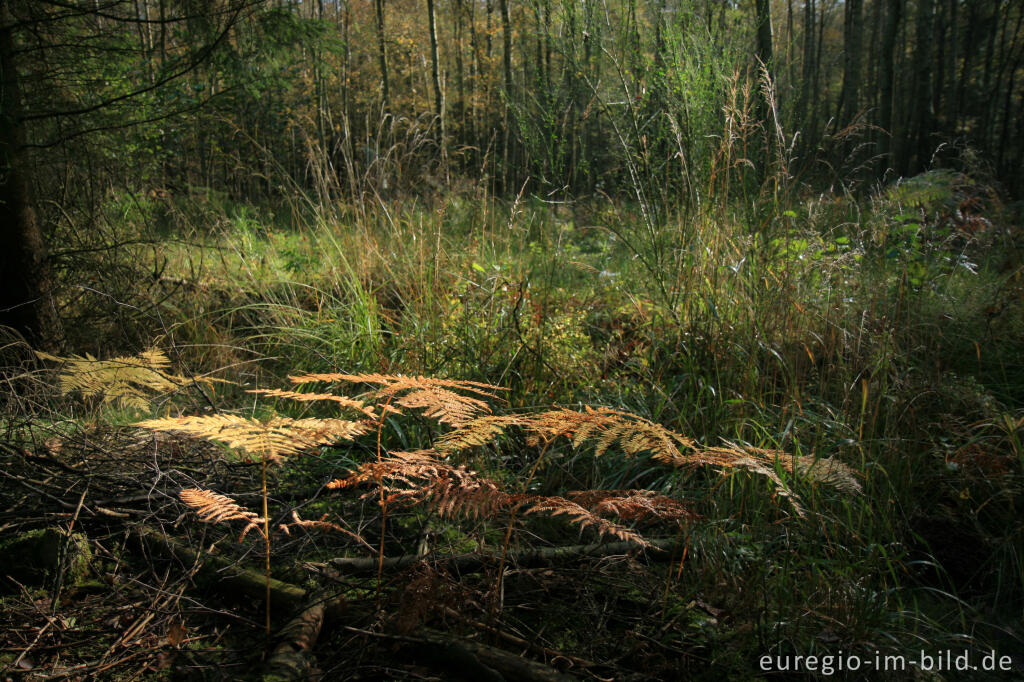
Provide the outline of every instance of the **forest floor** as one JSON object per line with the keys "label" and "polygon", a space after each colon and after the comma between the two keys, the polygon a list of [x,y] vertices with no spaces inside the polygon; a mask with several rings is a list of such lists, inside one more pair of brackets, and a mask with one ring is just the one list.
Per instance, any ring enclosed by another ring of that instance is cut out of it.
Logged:
{"label": "forest floor", "polygon": [[[210,195],[152,200],[114,196],[101,228],[62,239],[72,256],[56,255],[67,347],[39,355],[15,338],[3,344],[0,432],[0,529],[5,577],[0,588],[0,670],[9,679],[522,679],[863,679],[866,665],[877,679],[987,679],[989,659],[1009,678],[1024,675],[1024,521],[1024,241],[1020,211],[971,178],[938,170],[863,199],[821,196],[789,207],[667,218],[656,230],[637,208],[606,203],[565,207],[457,195],[326,214],[236,206]],[[317,437],[283,457],[250,431],[224,445],[239,424],[293,438],[297,424],[317,424]],[[316,404],[270,390],[308,391],[289,376],[339,372],[354,374]],[[153,427],[179,417],[222,419],[218,428]],[[478,417],[492,418],[491,429],[450,448]],[[230,497],[203,509],[186,491]],[[273,580],[267,600],[266,550]]]}

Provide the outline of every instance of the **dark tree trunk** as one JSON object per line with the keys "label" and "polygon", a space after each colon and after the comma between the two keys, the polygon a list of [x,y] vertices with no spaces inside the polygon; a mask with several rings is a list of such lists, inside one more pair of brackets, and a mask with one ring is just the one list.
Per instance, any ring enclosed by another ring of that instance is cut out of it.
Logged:
{"label": "dark tree trunk", "polygon": [[863,0],[847,0],[845,7],[844,28],[844,65],[841,107],[839,122],[840,127],[847,125],[855,120],[859,109],[859,94],[861,78],[860,73],[862,58],[861,54],[862,32]]}
{"label": "dark tree trunk", "polygon": [[933,40],[932,33],[934,7],[933,0],[921,0],[918,6],[915,48],[914,98],[916,106],[916,119],[914,123],[914,139],[916,146],[916,152],[910,172],[921,172],[927,164],[932,150],[931,132],[933,125],[932,95],[931,90],[932,85],[930,69]]}
{"label": "dark tree trunk", "polygon": [[502,135],[504,168],[503,173],[503,181],[507,188],[509,184],[512,161],[511,157],[514,153],[510,104],[512,100],[513,81],[512,68],[512,33],[509,0],[500,0],[499,7],[501,15],[503,51],[503,79],[504,83],[503,130]]}
{"label": "dark tree trunk", "polygon": [[13,19],[8,0],[0,0],[0,325],[12,328],[37,347],[52,348],[58,345],[59,329],[52,296],[52,282],[42,230],[31,199],[27,174],[28,165],[24,143],[24,129],[21,115],[20,88],[13,33]]}
{"label": "dark tree trunk", "polygon": [[817,69],[815,43],[815,0],[805,0],[804,6],[803,27],[802,72],[800,81],[801,85],[798,108],[797,121],[802,130],[803,143],[804,149],[810,149],[815,142],[816,131],[811,128],[813,117],[811,111],[814,107],[811,98],[812,83]]}
{"label": "dark tree trunk", "polygon": [[885,0],[886,5],[882,31],[879,78],[880,100],[879,125],[882,129],[879,148],[882,171],[893,166],[893,124],[895,119],[893,113],[895,78],[895,52],[903,0]]}

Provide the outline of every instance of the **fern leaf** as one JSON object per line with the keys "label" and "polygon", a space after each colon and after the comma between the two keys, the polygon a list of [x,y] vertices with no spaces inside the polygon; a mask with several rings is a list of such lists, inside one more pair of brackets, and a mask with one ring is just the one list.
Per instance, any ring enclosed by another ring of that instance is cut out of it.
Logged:
{"label": "fern leaf", "polygon": [[699,518],[689,505],[664,495],[660,495],[650,490],[590,490],[569,492],[569,497],[578,504],[598,514],[615,516],[624,520],[639,521],[652,519],[677,522]]}
{"label": "fern leaf", "polygon": [[445,455],[493,442],[510,426],[525,424],[524,419],[518,415],[488,415],[477,417],[463,424],[458,428],[444,434],[435,441],[435,447],[438,452]]}
{"label": "fern leaf", "polygon": [[[464,425],[478,415],[491,412],[489,404],[480,398],[498,399],[497,391],[508,390],[502,387],[472,381],[440,379],[420,376],[410,377],[372,373],[355,375],[335,373],[331,374],[311,374],[289,378],[293,383],[300,384],[315,382],[344,382],[377,384],[381,387],[371,393],[377,401],[385,399],[403,407],[422,410],[424,415],[456,427]],[[463,396],[459,391],[472,394]]]}
{"label": "fern leaf", "polygon": [[530,496],[521,501],[526,507],[524,514],[546,513],[553,516],[566,515],[571,521],[582,529],[592,527],[602,537],[607,535],[636,544],[641,547],[651,546],[639,533],[627,527],[616,524],[572,501],[562,497],[538,497]]}
{"label": "fern leaf", "polygon": [[249,393],[258,394],[274,397],[278,397],[301,402],[327,401],[336,403],[343,407],[349,408],[358,411],[372,419],[378,419],[378,415],[373,411],[372,407],[365,405],[362,401],[332,394],[312,393],[302,393],[277,389],[254,389],[245,391]]}
{"label": "fern leaf", "polygon": [[274,461],[320,445],[338,440],[350,440],[367,432],[369,428],[366,423],[333,419],[295,419],[276,417],[264,422],[232,415],[210,415],[155,419],[138,422],[136,426],[153,430],[178,432],[201,438],[218,441],[248,454]]}
{"label": "fern leaf", "polygon": [[256,530],[262,537],[264,532],[260,524],[264,524],[264,519],[255,513],[245,509],[229,497],[203,489],[184,489],[179,494],[180,499],[187,505],[195,510],[201,521],[212,523],[217,523],[235,520],[245,521],[246,525],[239,539],[240,541],[250,530]]}
{"label": "fern leaf", "polygon": [[106,360],[99,360],[91,355],[62,357],[36,351],[36,355],[41,359],[58,363],[63,367],[58,379],[61,391],[64,395],[77,392],[84,398],[102,397],[103,402],[115,402],[122,405],[142,409],[148,408],[151,393],[168,393],[179,389],[195,381],[209,383],[220,380],[204,377],[192,379],[169,373],[171,364],[166,355],[158,349],[151,349],[134,356],[117,357]]}

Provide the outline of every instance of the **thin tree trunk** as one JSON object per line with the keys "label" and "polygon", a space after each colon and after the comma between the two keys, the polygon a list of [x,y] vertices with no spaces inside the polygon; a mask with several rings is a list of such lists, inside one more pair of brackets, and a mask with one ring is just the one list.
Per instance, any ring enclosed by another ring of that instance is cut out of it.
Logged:
{"label": "thin tree trunk", "polygon": [[435,0],[427,0],[429,34],[431,55],[432,80],[434,92],[434,113],[438,117],[443,139],[444,133],[443,99],[439,69],[439,59],[436,23]]}
{"label": "thin tree trunk", "polygon": [[463,52],[465,8],[465,0],[455,0],[455,13],[454,32],[457,100],[455,104],[455,119],[462,130],[462,137],[465,138],[465,69]]}
{"label": "thin tree trunk", "polygon": [[382,107],[385,113],[389,112],[390,102],[389,104],[390,94],[388,71],[387,54],[385,38],[385,13],[384,0],[375,0],[376,20],[376,28],[378,43],[378,54],[379,66],[382,82]]}
{"label": "thin tree trunk", "polygon": [[503,113],[503,131],[502,135],[504,168],[503,175],[506,187],[508,186],[511,157],[514,152],[512,147],[511,118],[510,105],[513,95],[512,54],[512,32],[510,14],[509,0],[499,0],[499,7],[501,15],[502,29],[503,57],[504,100]]}
{"label": "thin tree trunk", "polygon": [[799,99],[797,119],[799,125],[802,129],[805,146],[813,142],[814,131],[808,129],[812,119],[811,110],[813,106],[811,99],[811,91],[813,76],[817,69],[815,57],[815,0],[805,0],[804,6],[803,29],[803,47],[801,89]]}

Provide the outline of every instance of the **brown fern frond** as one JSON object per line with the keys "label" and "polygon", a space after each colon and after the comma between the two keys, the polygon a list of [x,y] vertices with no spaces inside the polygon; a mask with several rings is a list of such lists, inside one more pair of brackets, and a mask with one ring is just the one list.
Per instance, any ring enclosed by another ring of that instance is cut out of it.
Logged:
{"label": "brown fern frond", "polygon": [[510,426],[528,424],[521,415],[487,415],[470,420],[459,427],[439,437],[435,442],[435,448],[439,453],[446,455],[466,449],[483,445],[492,442]]}
{"label": "brown fern frond", "polygon": [[138,422],[136,426],[153,430],[179,432],[196,437],[223,442],[228,446],[271,461],[279,461],[283,458],[320,445],[338,440],[350,440],[369,431],[369,425],[363,421],[348,421],[336,419],[295,419],[276,417],[264,422],[232,415],[209,415],[155,419]]}
{"label": "brown fern frond", "polygon": [[134,356],[117,357],[106,360],[99,360],[91,355],[62,357],[37,351],[36,355],[42,359],[62,364],[62,371],[58,377],[62,394],[77,392],[84,398],[102,397],[103,402],[116,402],[125,406],[143,409],[148,408],[151,393],[168,393],[179,389],[195,381],[207,383],[224,381],[206,377],[188,378],[170,373],[171,362],[161,350],[151,349]]}
{"label": "brown fern frond", "polygon": [[780,450],[760,448],[735,444],[727,441],[723,452],[740,452],[747,456],[757,459],[772,467],[778,465],[790,475],[800,476],[813,483],[822,483],[851,494],[860,494],[862,489],[855,472],[836,458],[792,455]]}
{"label": "brown fern frond", "polygon": [[373,411],[372,407],[367,405],[362,401],[347,397],[333,394],[315,393],[302,393],[277,389],[252,389],[245,392],[283,398],[300,402],[306,402],[327,401],[336,403],[343,407],[355,410],[374,420],[378,419],[378,415]]}
{"label": "brown fern frond", "polygon": [[[490,412],[490,405],[479,397],[495,399],[499,397],[496,391],[508,390],[502,387],[472,381],[439,379],[419,376],[407,377],[398,375],[368,374],[312,374],[289,378],[293,383],[326,382],[342,381],[375,384],[381,386],[371,393],[376,400],[386,399],[403,407],[422,410],[425,416],[459,427],[481,414]],[[463,395],[455,391],[463,391],[475,396]]]}
{"label": "brown fern frond", "polygon": [[[424,504],[444,516],[459,514],[475,517],[491,517],[507,503],[507,496],[497,484],[462,466],[455,467],[438,460],[436,450],[423,450],[411,452],[395,452],[381,462],[368,462],[361,465],[347,477],[328,483],[327,488],[338,489],[387,480],[405,487],[383,486],[389,503],[410,504]],[[376,494],[370,491],[367,496]]]}
{"label": "brown fern frond", "polygon": [[322,531],[338,532],[348,536],[365,546],[371,551],[377,550],[365,540],[362,536],[335,523],[326,520],[328,515],[325,512],[319,520],[303,520],[299,515],[297,510],[293,510],[291,516],[293,520],[291,524],[280,524],[279,526],[286,534],[290,534],[289,530],[289,526],[295,526]]}
{"label": "brown fern frond", "polygon": [[598,514],[615,516],[628,521],[656,520],[678,522],[700,518],[689,505],[664,495],[660,495],[650,490],[589,490],[569,492],[569,497],[581,506],[585,507]]}
{"label": "brown fern frond", "polygon": [[616,524],[572,501],[562,497],[551,497],[525,496],[519,500],[525,507],[523,514],[547,513],[552,516],[567,515],[572,523],[582,528],[592,527],[601,538],[607,535],[645,547],[651,546],[639,533],[627,527]]}
{"label": "brown fern frond", "polygon": [[208,490],[200,489],[184,489],[179,494],[180,499],[187,505],[195,510],[201,521],[212,523],[217,523],[235,520],[242,520],[247,524],[238,540],[243,538],[252,530],[256,530],[262,537],[264,532],[261,526],[264,522],[263,518],[239,505],[231,498]]}

